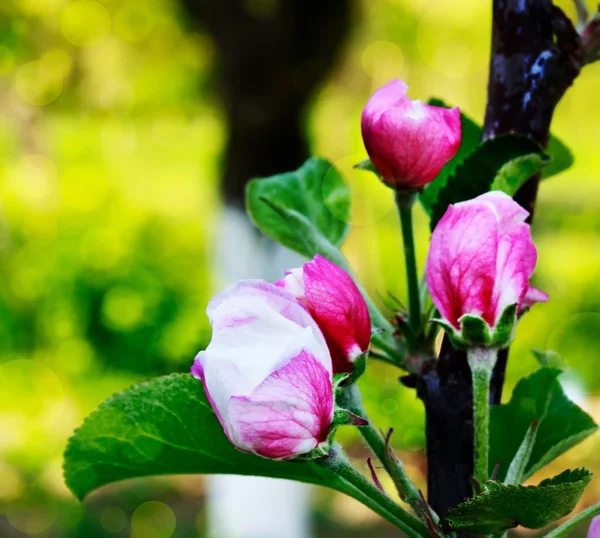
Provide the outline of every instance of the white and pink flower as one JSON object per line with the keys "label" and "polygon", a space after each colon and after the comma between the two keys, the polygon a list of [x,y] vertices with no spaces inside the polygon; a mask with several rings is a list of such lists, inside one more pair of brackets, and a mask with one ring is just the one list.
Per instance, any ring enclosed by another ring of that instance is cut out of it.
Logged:
{"label": "white and pink flower", "polygon": [[286,276],[275,284],[300,301],[308,310],[323,332],[332,356],[334,373],[351,372],[354,361],[368,350],[371,337],[371,324],[367,305],[353,280],[343,269],[318,254],[313,260],[296,269],[286,272]]}
{"label": "white and pink flower", "polygon": [[202,380],[206,394],[228,438],[240,450],[272,459],[286,460],[308,453],[327,441],[333,419],[334,405],[332,381],[332,362],[328,347],[320,328],[304,306],[279,287],[263,281],[247,280],[214,297],[206,309],[214,331],[209,347],[197,355],[192,370],[193,375]]}
{"label": "white and pink flower", "polygon": [[501,191],[493,191],[468,201],[451,205],[433,231],[426,269],[427,284],[434,303],[444,321],[456,331],[460,333],[463,317],[467,315],[481,317],[493,332],[506,307],[517,304],[517,313],[537,302],[547,302],[547,295],[531,286],[530,281],[537,263],[537,252],[531,237],[530,227],[525,221],[529,213]]}
{"label": "white and pink flower", "polygon": [[406,94],[408,86],[400,80],[394,80],[377,90],[366,104],[362,114],[361,127],[364,144],[372,163],[376,166],[383,180],[390,185],[400,189],[417,189],[432,181],[439,173],[443,166],[457,153],[461,139],[461,125],[460,112],[458,108],[449,109],[425,104],[419,100],[412,101]]}

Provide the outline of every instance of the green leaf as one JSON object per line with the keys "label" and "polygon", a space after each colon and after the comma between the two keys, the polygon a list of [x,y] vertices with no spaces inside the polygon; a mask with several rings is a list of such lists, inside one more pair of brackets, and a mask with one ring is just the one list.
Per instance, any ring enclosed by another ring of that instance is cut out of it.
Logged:
{"label": "green leaf", "polygon": [[80,499],[101,486],[126,479],[169,474],[229,474],[254,475],[289,479],[321,485],[340,491],[361,500],[360,492],[332,472],[309,462],[277,462],[237,451],[226,437],[203,392],[202,383],[188,374],[174,374],[138,384],[106,400],[89,416],[70,439],[65,453],[64,474],[67,486]]}
{"label": "green leaf", "polygon": [[511,399],[507,404],[490,407],[490,474],[498,462],[500,463],[496,476],[500,481],[504,480],[510,464],[518,450],[532,422],[538,421],[539,425],[534,446],[523,477],[525,479],[596,431],[597,427],[592,418],[567,398],[557,378],[561,370],[546,368],[542,368],[528,377],[520,380],[513,392]]}
{"label": "green leaf", "polygon": [[[425,210],[430,216],[437,201],[440,189],[445,186],[449,178],[463,161],[480,146],[483,136],[483,129],[477,123],[461,112],[461,119],[462,135],[461,144],[457,153],[453,159],[446,164],[438,176],[429,184],[425,188],[423,192],[419,195],[419,199]],[[542,178],[545,179],[557,174],[569,168],[574,163],[574,156],[568,147],[558,138],[551,134],[546,152],[552,157],[550,163],[546,162],[542,171]],[[453,108],[439,98],[431,98],[427,104],[449,108]],[[531,175],[540,170],[539,166]]]}
{"label": "green leaf", "polygon": [[572,166],[574,162],[574,157],[570,149],[558,138],[551,134],[546,152],[551,156],[552,160],[548,166],[546,166],[542,172],[542,179],[546,179],[564,171]]}
{"label": "green leaf", "polygon": [[449,205],[474,198],[489,191],[496,177],[509,162],[528,156],[538,155],[540,159],[547,160],[547,156],[539,146],[529,138],[512,134],[507,134],[486,140],[458,166],[439,192],[431,213],[431,229],[433,229],[445,212]]}
{"label": "green leaf", "polygon": [[534,175],[550,162],[550,158],[545,154],[539,154],[534,153],[516,158],[506,163],[497,174],[489,190],[499,190],[507,194],[512,197],[527,180]]}
{"label": "green leaf", "polygon": [[376,167],[369,158],[367,158],[355,165],[354,168],[357,169],[371,172],[375,174],[380,179],[381,175]]}
{"label": "green leaf", "polygon": [[464,531],[476,534],[500,534],[519,525],[532,529],[540,529],[569,514],[575,507],[585,488],[591,479],[591,473],[586,469],[577,469],[573,471],[568,470],[553,478],[542,481],[538,486],[508,486],[496,481],[486,481],[484,492],[477,496],[449,510],[445,517],[444,523],[449,531]]}
{"label": "green leaf", "polygon": [[[298,170],[269,177],[251,180],[247,187],[247,210],[252,220],[263,233],[281,244],[308,257],[312,257],[315,252],[307,245],[306,232],[310,234],[310,241],[315,242],[322,238],[336,247],[342,243],[349,230],[351,197],[349,188],[344,182],[338,171],[328,161],[318,158],[310,158]],[[303,216],[303,229],[297,229],[294,221]],[[296,219],[290,218],[293,214]]]}
{"label": "green leaf", "polygon": [[565,370],[566,366],[560,355],[556,351],[552,350],[541,351],[535,348],[531,350],[533,355],[539,362],[541,367],[554,368],[561,370]]}
{"label": "green leaf", "polygon": [[[482,137],[482,128],[466,115],[461,112],[461,124],[462,134],[460,147],[457,153],[443,168],[436,178],[426,186],[423,192],[419,195],[419,199],[425,210],[430,215],[437,200],[440,189],[445,186],[449,176],[453,174],[457,166],[461,163],[480,145]],[[433,98],[428,101],[428,105],[438,106],[448,108],[453,108],[438,98]]]}

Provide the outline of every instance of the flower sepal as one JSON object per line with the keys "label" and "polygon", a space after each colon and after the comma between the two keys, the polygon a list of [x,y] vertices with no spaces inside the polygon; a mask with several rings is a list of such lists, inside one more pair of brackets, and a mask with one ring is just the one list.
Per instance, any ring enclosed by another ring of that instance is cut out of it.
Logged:
{"label": "flower sepal", "polygon": [[359,427],[366,426],[370,423],[367,420],[357,415],[346,409],[341,408],[337,408],[334,413],[334,416],[332,424],[332,430],[338,427],[347,425]]}
{"label": "flower sepal", "polygon": [[464,350],[474,347],[491,347],[499,349],[504,348],[510,345],[514,338],[515,329],[517,322],[517,304],[513,304],[506,307],[503,311],[494,327],[490,327],[489,325],[481,316],[473,314],[465,314],[458,319],[460,326],[460,331],[451,324],[442,319],[435,318],[431,321],[436,323],[444,329],[450,340],[455,348]]}
{"label": "flower sepal", "polygon": [[518,309],[518,304],[513,304],[506,307],[503,311],[496,325],[493,335],[493,345],[502,348],[509,346],[514,339],[515,330],[518,319],[517,313]]}
{"label": "flower sepal", "polygon": [[354,170],[355,169],[367,171],[374,173],[379,179],[383,180],[381,174],[378,169],[375,165],[370,159],[371,158],[367,158],[353,166]]}
{"label": "flower sepal", "polygon": [[341,426],[350,426],[361,427],[366,426],[370,423],[361,417],[353,413],[346,409],[336,407],[330,429],[327,439],[318,445],[311,451],[297,457],[292,460],[297,462],[310,461],[323,458],[328,456],[333,445],[337,429]]}

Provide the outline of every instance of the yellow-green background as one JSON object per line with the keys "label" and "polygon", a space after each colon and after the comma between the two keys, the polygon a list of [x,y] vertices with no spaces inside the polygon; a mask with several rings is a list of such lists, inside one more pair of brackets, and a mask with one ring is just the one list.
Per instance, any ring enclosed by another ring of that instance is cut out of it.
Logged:
{"label": "yellow-green background", "polygon": [[[61,454],[70,433],[100,401],[138,380],[188,368],[196,352],[207,343],[210,333],[203,309],[212,292],[210,263],[221,204],[218,191],[220,163],[226,134],[215,70],[215,52],[209,36],[192,29],[173,0],[3,0],[0,4],[0,536],[179,538],[203,535],[202,480],[195,478],[141,481],[105,489],[83,508],[73,500],[61,481]],[[340,63],[313,98],[305,119],[313,152],[336,162],[354,188],[353,230],[344,250],[374,296],[389,304],[390,294],[405,297],[400,240],[390,192],[367,174],[350,168],[365,156],[359,126],[361,108],[373,90],[396,76],[406,80],[413,98],[440,96],[481,122],[484,111],[491,24],[491,3],[478,0],[364,0],[355,2],[355,22]],[[518,378],[537,368],[530,348],[557,350],[570,367],[565,384],[574,398],[600,421],[600,151],[600,104],[600,63],[587,67],[558,107],[552,129],[575,153],[575,166],[541,186],[534,232],[540,256],[535,284],[550,294],[550,303],[534,308],[520,325],[508,369],[507,394]],[[381,427],[395,427],[396,441],[419,485],[423,485],[423,411],[413,392],[399,387],[397,370],[374,364],[363,384],[369,409]],[[378,520],[350,500],[317,494],[316,514],[320,535],[368,536],[377,531]],[[600,435],[567,454],[549,472],[584,464],[600,473]],[[247,0],[247,10],[260,17],[277,8],[277,0]],[[417,214],[419,260],[423,263],[428,245],[425,215]],[[600,500],[600,476],[586,492],[582,505]],[[567,0],[559,4],[573,17],[575,9]]]}

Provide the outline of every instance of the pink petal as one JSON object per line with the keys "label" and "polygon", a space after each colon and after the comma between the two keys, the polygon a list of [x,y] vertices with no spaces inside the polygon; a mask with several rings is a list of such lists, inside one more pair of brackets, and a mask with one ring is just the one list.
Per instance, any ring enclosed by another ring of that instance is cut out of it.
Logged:
{"label": "pink petal", "polygon": [[362,116],[362,122],[370,124],[378,120],[383,111],[405,101],[410,101],[406,94],[408,87],[403,81],[396,79],[375,91],[365,107]]}
{"label": "pink petal", "polygon": [[329,346],[334,364],[334,373],[348,371],[351,363],[361,354],[368,350],[371,336],[371,328],[370,317],[366,303],[352,278],[340,267],[318,254],[313,260],[303,266],[305,298],[308,309],[321,329]]}
{"label": "pink petal", "polygon": [[521,303],[520,309],[528,308],[539,302],[544,303],[548,301],[549,297],[546,293],[533,287],[529,286],[529,287]]}
{"label": "pink petal", "polygon": [[303,327],[314,325],[312,319],[304,307],[290,296],[281,286],[272,284],[261,280],[242,280],[229,289],[217,295],[209,302],[206,312],[214,329],[228,326],[233,323],[244,321],[243,317],[235,314],[218,320],[217,326],[213,323],[214,313],[220,305],[232,298],[245,298],[251,301],[261,301],[266,302],[275,310],[287,318]]}
{"label": "pink petal", "polygon": [[456,204],[448,209],[433,231],[426,268],[426,280],[433,301],[442,316],[456,328],[460,330],[459,319],[465,313],[480,315],[492,326],[494,320],[494,311],[490,308],[496,273],[496,257],[499,239],[496,219],[493,212],[483,204],[467,205]]}
{"label": "pink petal", "polygon": [[228,414],[228,404],[232,397],[247,397],[274,372],[284,367],[302,351],[309,353],[331,377],[332,367],[331,356],[322,332],[305,307],[277,286],[260,281],[242,281],[229,290],[216,296],[210,303],[207,309],[213,330],[210,345],[196,357],[192,370],[193,374],[202,380],[207,397],[226,433],[233,443],[237,445],[231,420]]}
{"label": "pink petal", "polygon": [[238,446],[261,456],[273,459],[289,459],[308,452],[327,439],[333,416],[333,399],[331,379],[330,375],[316,358],[307,351],[303,351],[283,368],[273,373],[249,396],[241,397],[232,397],[228,406],[228,413]]}
{"label": "pink petal", "polygon": [[419,101],[412,101],[406,95],[406,85],[397,80],[377,91],[369,101],[364,109],[362,119],[362,135],[368,154],[384,179],[389,183],[401,188],[418,188],[433,180],[438,174],[443,166],[455,155],[460,145],[461,135],[460,109],[450,109],[427,105]]}
{"label": "pink petal", "polygon": [[587,538],[600,538],[600,516],[595,516],[597,517],[594,517],[590,525],[588,533]]}
{"label": "pink petal", "polygon": [[477,202],[484,203],[494,211],[499,223],[501,233],[509,231],[520,224],[526,221],[529,213],[504,192],[498,191],[491,191],[473,199],[470,203]]}
{"label": "pink petal", "polygon": [[495,312],[494,325],[506,307],[515,304],[521,305],[529,286],[529,281],[535,269],[537,258],[537,252],[531,237],[529,226],[523,222],[512,226],[512,230],[501,234],[498,246],[496,282],[494,287],[493,308]]}

